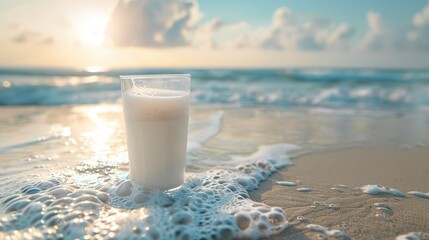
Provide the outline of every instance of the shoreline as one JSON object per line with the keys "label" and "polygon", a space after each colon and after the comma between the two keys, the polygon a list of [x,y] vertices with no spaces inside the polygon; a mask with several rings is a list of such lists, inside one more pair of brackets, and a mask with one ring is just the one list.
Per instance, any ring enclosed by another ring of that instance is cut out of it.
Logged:
{"label": "shoreline", "polygon": [[[281,207],[286,213],[288,221],[293,225],[278,235],[270,237],[269,239],[298,239],[328,237],[327,233],[311,230],[311,224],[317,224],[331,230],[339,230],[344,232],[352,239],[372,238],[377,239],[393,239],[397,236],[411,232],[426,232],[429,228],[429,219],[426,214],[429,210],[429,199],[414,196],[406,193],[412,191],[429,192],[429,186],[424,184],[429,182],[429,148],[406,149],[390,148],[365,148],[352,148],[305,154],[294,159],[294,165],[282,169],[263,182],[257,190],[249,193],[252,199],[272,206]],[[364,193],[360,187],[369,184],[378,184],[397,189],[405,193],[405,197],[401,197],[390,194],[379,194],[371,195]],[[280,185],[277,181],[290,181],[297,186]],[[297,191],[301,188],[309,191]]]}
{"label": "shoreline", "polygon": [[[354,115],[347,112],[338,113],[321,110],[264,109],[259,107],[233,110],[211,106],[194,106],[191,111],[190,138],[198,148],[191,150],[188,172],[199,173],[218,168],[233,168],[237,165],[263,159],[284,160],[295,159],[294,165],[282,169],[260,184],[259,190],[249,192],[252,199],[263,203],[270,209],[278,206],[285,210],[285,215],[292,226],[271,239],[282,239],[286,237],[294,239],[313,238],[338,230],[356,239],[379,238],[394,238],[398,235],[429,228],[427,217],[422,215],[429,211],[427,199],[407,195],[405,198],[389,195],[370,196],[355,188],[368,184],[380,183],[404,191],[428,191],[419,185],[427,179],[410,181],[407,188],[394,182],[378,182],[388,175],[388,169],[406,163],[412,167],[407,174],[395,173],[403,177],[428,168],[424,160],[416,163],[415,150],[384,148],[380,150],[398,159],[398,163],[389,161],[390,157],[384,157],[373,179],[358,174],[354,177],[342,168],[355,164],[366,170],[374,157],[367,157],[367,164],[358,159],[353,160],[348,156],[366,154],[372,149],[355,146],[367,145],[392,147],[419,146],[427,142],[427,118],[425,114],[412,115],[383,113]],[[28,178],[30,183],[50,180],[49,173],[53,170],[57,172],[67,171],[71,176],[70,183],[84,189],[90,189],[102,183],[111,182],[114,186],[115,178],[124,178],[129,168],[122,154],[126,152],[126,146],[122,111],[119,103],[53,107],[30,107],[2,108],[5,114],[0,119],[5,123],[2,127],[4,136],[1,142],[2,146],[38,140],[33,144],[25,144],[1,154],[4,179],[0,183],[6,193],[21,189],[20,181],[14,189],[5,188],[10,182],[23,177]],[[289,152],[285,146],[291,143],[301,146],[301,150]],[[298,186],[277,185],[275,181],[294,181]],[[405,157],[398,157],[395,151],[413,154],[407,158],[411,161],[403,161]],[[319,232],[307,228],[312,224],[321,225]],[[307,158],[315,158],[321,165],[315,164]],[[69,186],[60,182],[58,187],[65,188]],[[128,210],[128,217],[138,213]],[[362,178],[368,181],[352,183]],[[348,184],[348,186],[333,186],[333,184]],[[260,229],[255,226],[248,229],[254,231]],[[230,156],[239,156],[234,161]],[[235,206],[240,211],[246,208]],[[262,237],[271,234],[266,231]],[[39,194],[49,194],[46,190]],[[376,235],[379,231],[386,235]],[[355,151],[346,154],[342,151]],[[220,203],[221,208],[228,205]],[[260,206],[257,202],[252,208]]]}

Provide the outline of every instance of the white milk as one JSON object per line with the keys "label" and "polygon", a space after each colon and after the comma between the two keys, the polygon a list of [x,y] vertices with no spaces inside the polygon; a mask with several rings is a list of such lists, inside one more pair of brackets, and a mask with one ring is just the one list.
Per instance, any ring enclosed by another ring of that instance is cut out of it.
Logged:
{"label": "white milk", "polygon": [[135,181],[144,186],[165,189],[170,189],[180,186],[184,180],[184,172],[186,157],[187,137],[188,129],[189,93],[177,90],[147,89],[128,90],[123,95],[123,102],[130,167],[131,178]]}

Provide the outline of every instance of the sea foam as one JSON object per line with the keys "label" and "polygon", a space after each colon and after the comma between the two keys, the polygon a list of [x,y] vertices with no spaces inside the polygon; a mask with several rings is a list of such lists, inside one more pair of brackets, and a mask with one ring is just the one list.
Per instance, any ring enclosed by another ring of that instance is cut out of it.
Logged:
{"label": "sea foam", "polygon": [[246,156],[240,155],[235,155],[231,156],[231,160],[236,163],[239,163],[256,161],[259,159],[275,159],[282,163],[284,167],[292,164],[292,163],[289,157],[288,152],[299,149],[297,145],[282,143],[277,143],[279,144],[265,145],[259,146],[257,151],[251,155]]}
{"label": "sea foam", "polygon": [[329,228],[321,226],[322,225],[313,224],[309,224],[305,227],[311,231],[319,232],[323,234],[328,237],[332,237],[342,239],[346,239],[349,237],[345,233],[339,230],[329,230]]}
{"label": "sea foam", "polygon": [[212,138],[220,131],[224,112],[223,111],[219,111],[209,116],[211,117],[206,121],[195,121],[191,119],[190,127],[198,127],[198,125],[206,126],[198,130],[194,131],[192,135],[189,136],[187,147],[188,162],[192,155],[201,150],[203,144]]}
{"label": "sea foam", "polygon": [[363,192],[371,195],[382,194],[389,194],[402,197],[405,197],[405,194],[399,190],[392,188],[387,187],[380,185],[366,185],[362,187],[361,188]]}
{"label": "sea foam", "polygon": [[298,183],[287,181],[277,181],[276,183],[283,186],[287,186],[291,187],[292,186],[296,186],[297,184]]}
{"label": "sea foam", "polygon": [[286,163],[275,160],[266,152],[265,157],[239,165],[235,170],[213,170],[189,175],[184,184],[179,188],[167,191],[147,189],[127,178],[108,181],[91,188],[84,188],[69,182],[70,176],[61,178],[60,177],[32,183],[27,182],[23,187],[11,191],[0,199],[1,212],[4,217],[0,221],[0,238],[57,239],[62,238],[69,239],[82,238],[89,239],[112,238],[149,239],[214,239],[255,238],[264,237],[278,233],[290,225],[282,209],[255,202],[249,198],[249,191],[257,188],[259,183]]}
{"label": "sea foam", "polygon": [[421,240],[428,239],[429,237],[429,233],[415,232],[411,232],[409,233],[397,236],[395,239],[398,240]]}
{"label": "sea foam", "polygon": [[429,199],[429,193],[425,193],[417,191],[411,191],[407,193],[418,197]]}

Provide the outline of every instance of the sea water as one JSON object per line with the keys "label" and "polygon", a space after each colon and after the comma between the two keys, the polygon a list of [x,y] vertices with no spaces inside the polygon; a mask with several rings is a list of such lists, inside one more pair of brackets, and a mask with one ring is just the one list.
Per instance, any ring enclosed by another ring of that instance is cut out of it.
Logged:
{"label": "sea water", "polygon": [[[250,107],[254,106],[289,107],[320,107],[353,109],[358,108],[396,108],[408,109],[422,106],[429,107],[429,70],[356,69],[246,69],[155,69],[115,70],[97,73],[89,73],[84,71],[49,69],[0,69],[0,105],[48,105],[114,103],[121,99],[120,86],[117,76],[124,74],[142,74],[180,72],[192,74],[192,91],[190,97],[190,102],[198,104],[218,104]],[[6,87],[2,87],[3,81],[7,81]]]}
{"label": "sea water", "polygon": [[[254,153],[235,146],[236,154],[229,154],[230,160],[223,163],[206,149],[207,143],[218,137],[229,120],[224,118],[224,110],[207,109],[191,113],[191,124],[190,139],[194,146],[186,153],[191,157],[186,164],[188,168],[183,185],[171,191],[154,190],[138,183],[128,176],[128,159],[124,153],[126,144],[120,106],[77,106],[60,110],[56,108],[39,109],[34,112],[26,110],[28,124],[34,128],[33,134],[51,134],[35,142],[23,140],[26,144],[14,144],[3,148],[2,159],[16,158],[14,162],[5,161],[2,165],[5,170],[0,181],[0,238],[54,239],[58,238],[75,239],[125,238],[140,239],[210,239],[255,238],[267,236],[278,233],[290,226],[284,211],[279,208],[250,200],[249,192],[258,188],[259,183],[283,166],[290,165],[289,152],[299,147],[284,143],[266,144],[254,149]],[[43,126],[50,126],[50,121],[61,121],[63,126],[57,126],[47,133]],[[159,176],[159,179],[170,179],[170,176]],[[208,153],[212,160],[201,157]],[[192,170],[196,165],[200,170]],[[241,140],[242,136],[234,136]]]}
{"label": "sea water", "polygon": [[186,157],[186,152],[188,129],[189,101],[188,98],[189,94],[185,92],[168,90],[143,88],[143,89],[128,90],[123,95],[123,103],[130,168],[131,178],[138,183],[147,187],[151,187],[165,189],[169,189],[177,187],[183,183]]}
{"label": "sea water", "polygon": [[[92,76],[81,72],[62,73],[40,72],[33,76],[29,71],[0,73],[0,81],[9,81],[0,90],[0,104],[9,106],[0,109],[0,239],[71,239],[75,238],[190,239],[256,238],[270,236],[290,227],[293,220],[286,210],[254,201],[250,197],[251,191],[258,189],[259,184],[279,169],[292,163],[290,158],[301,151],[324,150],[341,145],[354,146],[380,145],[395,147],[405,144],[412,147],[424,146],[428,144],[429,115],[424,110],[429,104],[428,95],[427,71],[343,70],[192,70],[195,86],[189,97],[191,103],[185,181],[179,188],[169,191],[153,190],[140,184],[128,175],[130,169],[127,155],[126,132],[122,113],[119,82],[113,77],[121,73],[113,71]],[[307,229],[334,237],[338,235],[336,228],[311,225]],[[317,194],[318,189],[305,193],[293,191],[299,195]],[[392,128],[400,137],[392,136]],[[14,105],[32,105],[19,108]],[[299,185],[290,188],[300,188],[306,185]],[[165,180],[171,176],[159,176]]]}

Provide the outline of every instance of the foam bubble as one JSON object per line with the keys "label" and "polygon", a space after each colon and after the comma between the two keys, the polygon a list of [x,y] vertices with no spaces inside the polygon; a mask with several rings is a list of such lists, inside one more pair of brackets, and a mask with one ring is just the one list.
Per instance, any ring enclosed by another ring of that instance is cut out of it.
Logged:
{"label": "foam bubble", "polygon": [[297,184],[298,183],[287,181],[277,181],[276,183],[280,185],[287,186],[296,186]]}
{"label": "foam bubble", "polygon": [[399,190],[392,188],[387,187],[380,185],[366,185],[362,187],[361,186],[362,191],[370,195],[383,194],[389,194],[402,197],[405,197],[405,194]]}
{"label": "foam bubble", "polygon": [[411,232],[409,233],[397,236],[395,239],[398,240],[419,240],[428,239],[429,237],[429,233],[415,232]]}
{"label": "foam bubble", "polygon": [[417,191],[411,191],[407,193],[418,197],[425,198],[429,199],[429,193],[425,193]]}
{"label": "foam bubble", "polygon": [[308,219],[306,217],[302,216],[298,216],[297,219],[298,221],[303,222],[308,222]]}
{"label": "foam bubble", "polygon": [[311,231],[314,231],[319,232],[327,236],[327,237],[331,237],[343,239],[348,239],[348,238],[347,234],[339,230],[329,230],[329,228],[321,226],[322,225],[313,224],[309,224],[305,226]]}
{"label": "foam bubble", "polygon": [[167,191],[148,189],[126,178],[113,180],[90,188],[84,188],[66,183],[68,179],[54,179],[28,184],[6,197],[1,198],[1,211],[5,215],[0,221],[0,238],[63,238],[68,239],[138,238],[161,239],[216,239],[259,238],[278,233],[290,225],[282,209],[255,202],[250,199],[248,191],[257,188],[259,183],[284,164],[273,160],[261,160],[242,164],[235,170],[213,170],[189,176],[181,187]]}
{"label": "foam bubble", "polygon": [[300,192],[309,192],[313,190],[310,188],[305,187],[303,188],[297,188],[296,190]]}
{"label": "foam bubble", "polygon": [[327,207],[335,210],[339,210],[340,208],[338,205],[334,204],[328,204]]}
{"label": "foam bubble", "polygon": [[375,208],[375,216],[378,217],[388,218],[394,214],[393,209],[385,203],[376,203],[374,204]]}
{"label": "foam bubble", "polygon": [[299,149],[297,145],[288,144],[284,143],[278,143],[280,144],[265,145],[259,146],[257,150],[254,154],[247,156],[235,155],[231,156],[231,159],[236,162],[252,162],[257,161],[260,159],[274,159],[283,166],[287,166],[292,164],[292,163],[288,155],[288,152]]}

